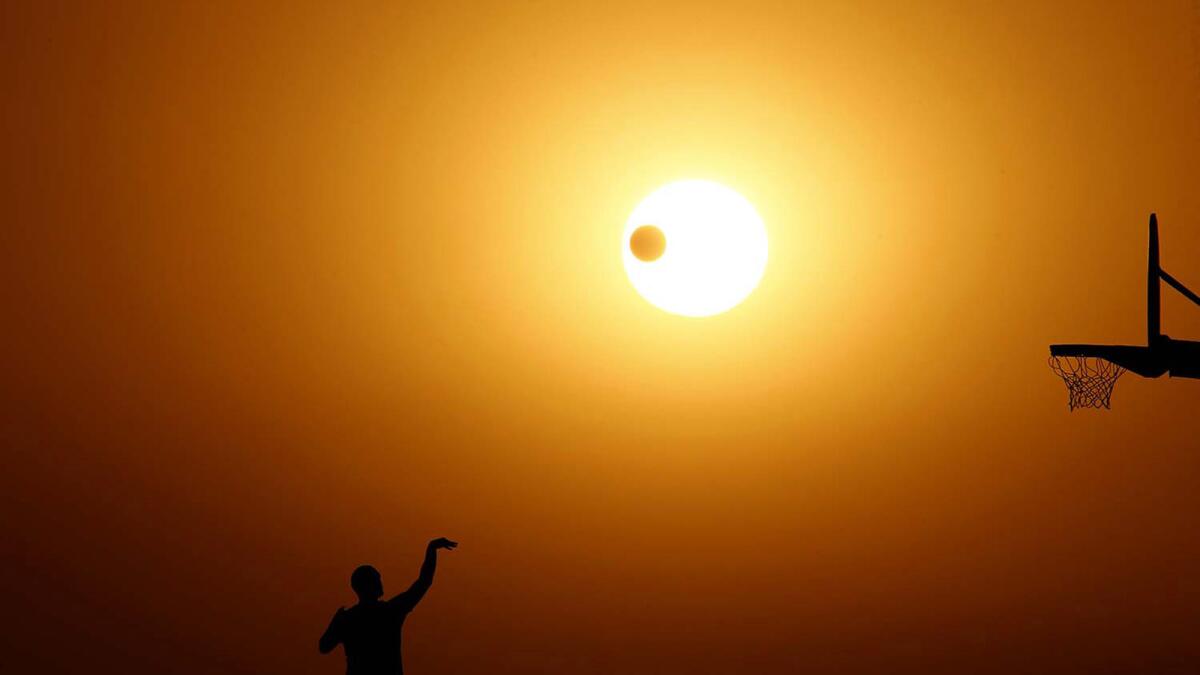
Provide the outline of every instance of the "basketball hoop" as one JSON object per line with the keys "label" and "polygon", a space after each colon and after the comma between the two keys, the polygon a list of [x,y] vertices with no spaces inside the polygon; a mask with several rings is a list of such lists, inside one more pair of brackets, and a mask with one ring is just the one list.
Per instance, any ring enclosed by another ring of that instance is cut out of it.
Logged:
{"label": "basketball hoop", "polygon": [[1110,408],[1110,400],[1113,389],[1117,380],[1127,369],[1103,358],[1088,356],[1053,356],[1049,357],[1048,363],[1053,372],[1063,380],[1067,387],[1069,394],[1068,404],[1071,411],[1080,407],[1101,408]]}
{"label": "basketball hoop", "polygon": [[1147,263],[1146,345],[1080,344],[1051,344],[1049,365],[1068,387],[1070,411],[1082,407],[1109,408],[1112,391],[1116,382],[1127,370],[1143,378],[1157,378],[1167,374],[1173,377],[1200,379],[1200,341],[1176,340],[1162,333],[1160,287],[1163,282],[1196,305],[1200,305],[1200,296],[1160,267],[1158,226],[1156,214],[1151,213],[1149,223]]}

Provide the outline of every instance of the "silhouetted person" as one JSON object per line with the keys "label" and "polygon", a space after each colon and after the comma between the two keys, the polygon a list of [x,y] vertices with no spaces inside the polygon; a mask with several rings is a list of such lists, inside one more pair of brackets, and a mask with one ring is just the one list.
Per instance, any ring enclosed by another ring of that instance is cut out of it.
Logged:
{"label": "silhouetted person", "polygon": [[369,565],[360,566],[352,573],[350,583],[360,601],[349,609],[339,608],[318,643],[321,654],[330,653],[340,642],[343,646],[347,664],[346,675],[402,675],[401,628],[407,615],[423,597],[432,584],[437,561],[437,549],[454,549],[458,544],[443,537],[429,542],[418,578],[406,591],[386,601],[382,601],[383,589],[380,573]]}

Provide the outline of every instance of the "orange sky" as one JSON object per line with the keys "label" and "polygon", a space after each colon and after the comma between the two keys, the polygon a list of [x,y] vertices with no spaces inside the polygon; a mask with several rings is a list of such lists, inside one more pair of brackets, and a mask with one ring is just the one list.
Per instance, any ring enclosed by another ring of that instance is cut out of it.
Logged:
{"label": "orange sky", "polygon": [[[424,540],[442,534],[462,541],[405,631],[409,673],[948,673],[1187,672],[1200,665],[1200,457],[1195,424],[1200,381],[1121,379],[1110,411],[1066,412],[1066,392],[1044,363],[1049,342],[1140,342],[1144,337],[1146,217],[1159,213],[1165,270],[1200,288],[1200,10],[1192,3],[741,3],[388,3],[359,7],[180,3],[1,10],[7,170],[3,246],[4,404],[0,586],[8,617],[0,643],[12,672],[342,673],[341,655],[319,657],[315,642],[336,606],[353,602],[346,580],[355,564],[373,562],[396,592],[415,577]],[[643,195],[679,177],[730,184],[754,203],[768,226],[771,257],[761,287],[733,312],[701,320],[668,315],[640,299],[625,278],[618,246],[624,220]],[[1200,309],[1164,290],[1164,332],[1200,340]]]}

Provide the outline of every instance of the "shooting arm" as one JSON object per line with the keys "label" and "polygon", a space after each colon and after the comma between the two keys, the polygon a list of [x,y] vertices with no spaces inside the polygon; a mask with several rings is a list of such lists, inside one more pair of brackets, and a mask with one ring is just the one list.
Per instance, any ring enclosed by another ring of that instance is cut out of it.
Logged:
{"label": "shooting arm", "polygon": [[431,542],[427,547],[422,565],[417,579],[410,587],[406,593],[410,600],[411,604],[415,605],[422,598],[432,585],[437,563],[437,548]]}
{"label": "shooting arm", "polygon": [[427,546],[424,559],[417,579],[408,590],[393,599],[402,603],[410,609],[420,601],[432,585],[437,563],[437,549],[452,549],[457,546],[457,543],[444,538],[432,540]]}

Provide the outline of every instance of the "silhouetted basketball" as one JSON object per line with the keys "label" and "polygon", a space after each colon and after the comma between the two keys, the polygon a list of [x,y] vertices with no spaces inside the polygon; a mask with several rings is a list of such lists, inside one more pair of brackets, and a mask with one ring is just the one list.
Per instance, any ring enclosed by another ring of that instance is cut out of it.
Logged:
{"label": "silhouetted basketball", "polygon": [[640,260],[647,262],[656,260],[662,256],[666,247],[666,241],[664,233],[658,227],[651,225],[644,225],[637,228],[630,237],[629,245],[632,253]]}

